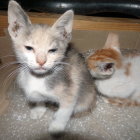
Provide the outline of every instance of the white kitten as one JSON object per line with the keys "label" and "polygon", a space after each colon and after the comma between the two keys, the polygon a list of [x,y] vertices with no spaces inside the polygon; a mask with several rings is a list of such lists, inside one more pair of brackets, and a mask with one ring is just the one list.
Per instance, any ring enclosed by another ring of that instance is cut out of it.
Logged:
{"label": "white kitten", "polygon": [[109,97],[109,102],[120,106],[125,105],[140,105],[140,56],[136,55],[122,56],[119,46],[119,40],[117,35],[112,33],[111,32],[108,36],[107,40],[103,49],[97,51],[89,57],[87,61],[89,69],[91,73],[96,79],[96,85],[99,92],[103,95],[107,97]]}
{"label": "white kitten", "polygon": [[13,42],[13,47],[15,51],[18,60],[22,67],[20,70],[18,77],[18,82],[19,86],[23,89],[28,100],[33,102],[37,102],[39,106],[31,110],[31,117],[35,119],[36,118],[40,118],[45,113],[46,109],[42,104],[42,102],[49,101],[55,102],[59,104],[59,110],[55,113],[53,121],[50,125],[49,130],[52,133],[56,133],[64,131],[66,125],[70,118],[73,113],[85,111],[91,108],[91,104],[95,104],[95,91],[93,79],[88,71],[82,55],[77,52],[69,43],[71,39],[71,35],[73,22],[73,12],[74,11],[70,10],[63,14],[52,26],[36,24],[32,24],[28,17],[19,4],[14,1],[10,1],[8,9],[8,19],[9,25],[8,30]]}

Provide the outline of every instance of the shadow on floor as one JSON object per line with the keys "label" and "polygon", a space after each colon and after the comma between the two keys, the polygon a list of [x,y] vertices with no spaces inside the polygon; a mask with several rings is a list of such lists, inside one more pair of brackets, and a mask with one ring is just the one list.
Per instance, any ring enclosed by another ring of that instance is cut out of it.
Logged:
{"label": "shadow on floor", "polygon": [[47,135],[42,135],[42,137],[37,139],[33,139],[36,140],[103,140],[100,136],[100,138],[96,136],[87,136],[80,134],[73,133],[69,132],[67,132],[61,136],[57,137],[50,136],[48,133],[48,135],[46,134]]}

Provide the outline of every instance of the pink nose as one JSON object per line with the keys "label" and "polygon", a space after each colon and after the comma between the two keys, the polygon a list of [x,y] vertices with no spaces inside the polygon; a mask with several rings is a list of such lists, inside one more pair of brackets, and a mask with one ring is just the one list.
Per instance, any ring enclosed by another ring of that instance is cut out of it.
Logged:
{"label": "pink nose", "polygon": [[37,63],[41,66],[42,66],[46,63],[45,59],[44,61],[37,61]]}

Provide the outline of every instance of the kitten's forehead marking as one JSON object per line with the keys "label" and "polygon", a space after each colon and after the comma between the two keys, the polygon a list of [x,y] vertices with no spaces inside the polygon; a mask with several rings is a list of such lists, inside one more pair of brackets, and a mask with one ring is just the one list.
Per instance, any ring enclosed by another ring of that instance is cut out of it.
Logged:
{"label": "kitten's forehead marking", "polygon": [[35,25],[37,26],[33,27],[31,32],[28,38],[28,43],[31,44],[36,47],[43,48],[47,46],[51,46],[53,42],[54,43],[55,42],[53,37],[51,36],[50,31],[50,27],[46,26],[41,26],[37,25],[39,26]]}

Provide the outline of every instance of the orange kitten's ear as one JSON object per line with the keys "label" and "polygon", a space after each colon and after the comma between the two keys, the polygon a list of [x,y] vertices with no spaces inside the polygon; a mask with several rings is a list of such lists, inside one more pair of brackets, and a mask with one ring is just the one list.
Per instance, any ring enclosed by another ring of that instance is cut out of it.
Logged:
{"label": "orange kitten's ear", "polygon": [[105,62],[99,61],[93,64],[95,66],[92,66],[89,68],[90,72],[93,77],[99,79],[97,78],[101,79],[105,79],[108,78],[113,75],[113,74],[115,70],[115,63],[111,62]]}
{"label": "orange kitten's ear", "polygon": [[118,35],[114,33],[109,33],[105,44],[104,49],[108,49],[109,48],[114,49],[119,52],[120,52],[120,48],[119,39]]}
{"label": "orange kitten's ear", "polygon": [[98,71],[99,75],[103,78],[105,78],[112,75],[114,72],[115,68],[115,64],[112,62],[98,62],[97,67],[98,67]]}

